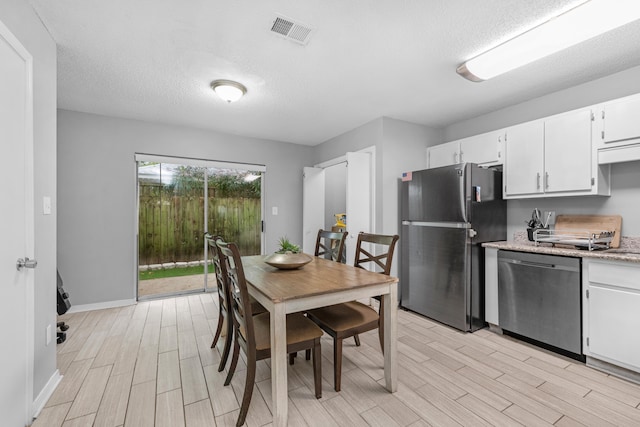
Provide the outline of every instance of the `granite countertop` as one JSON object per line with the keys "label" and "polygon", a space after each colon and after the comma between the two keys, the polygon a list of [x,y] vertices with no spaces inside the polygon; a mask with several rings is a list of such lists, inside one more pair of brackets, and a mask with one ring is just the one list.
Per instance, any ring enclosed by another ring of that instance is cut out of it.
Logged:
{"label": "granite countertop", "polygon": [[587,258],[594,258],[611,261],[625,261],[629,262],[640,263],[640,237],[628,237],[622,236],[621,241],[620,248],[603,250],[595,250],[591,251],[565,247],[554,247],[549,243],[539,243],[537,246],[534,242],[528,241],[526,232],[514,232],[514,240],[483,243],[482,246],[486,247],[523,252],[541,253],[546,254]]}

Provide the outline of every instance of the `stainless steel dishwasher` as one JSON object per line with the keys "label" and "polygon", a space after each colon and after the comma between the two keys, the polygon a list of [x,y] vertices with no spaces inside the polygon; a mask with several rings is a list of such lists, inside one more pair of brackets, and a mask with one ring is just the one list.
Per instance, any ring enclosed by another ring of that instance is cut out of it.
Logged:
{"label": "stainless steel dishwasher", "polygon": [[582,356],[581,309],[581,258],[499,250],[498,255],[498,281],[499,325],[502,329],[576,355]]}

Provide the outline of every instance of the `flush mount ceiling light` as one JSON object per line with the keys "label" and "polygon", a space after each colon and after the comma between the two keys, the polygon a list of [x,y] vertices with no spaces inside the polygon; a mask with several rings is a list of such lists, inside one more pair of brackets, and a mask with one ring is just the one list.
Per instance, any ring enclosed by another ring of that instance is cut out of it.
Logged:
{"label": "flush mount ceiling light", "polygon": [[636,0],[590,0],[560,14],[514,38],[469,60],[457,68],[457,73],[472,81],[478,82],[486,80],[532,62],[636,20],[640,18],[640,2]]}
{"label": "flush mount ceiling light", "polygon": [[228,80],[216,80],[211,83],[211,87],[218,96],[229,103],[234,102],[240,99],[247,91],[246,87],[240,83],[234,81]]}

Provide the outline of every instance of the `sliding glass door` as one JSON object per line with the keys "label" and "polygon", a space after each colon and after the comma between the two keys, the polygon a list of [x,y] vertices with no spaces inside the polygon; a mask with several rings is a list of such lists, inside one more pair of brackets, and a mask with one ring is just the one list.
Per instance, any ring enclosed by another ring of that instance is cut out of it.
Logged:
{"label": "sliding glass door", "polygon": [[193,159],[172,158],[144,155],[137,155],[138,213],[138,299],[205,291],[216,286],[205,237],[207,232],[238,244],[243,255],[261,254],[263,241],[262,224],[262,183],[264,166],[231,164]]}

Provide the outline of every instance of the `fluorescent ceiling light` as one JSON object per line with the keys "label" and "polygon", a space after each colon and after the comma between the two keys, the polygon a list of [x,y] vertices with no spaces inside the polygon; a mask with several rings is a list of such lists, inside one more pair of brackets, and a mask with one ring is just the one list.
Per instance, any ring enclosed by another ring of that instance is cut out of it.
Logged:
{"label": "fluorescent ceiling light", "polygon": [[247,90],[245,86],[240,83],[234,81],[228,80],[216,80],[211,83],[211,87],[218,96],[229,103],[234,102],[238,100],[245,94]]}
{"label": "fluorescent ceiling light", "polygon": [[457,72],[464,77],[475,82],[486,80],[532,62],[636,20],[640,18],[640,0],[589,0],[502,44],[484,53],[477,56],[458,67]]}

